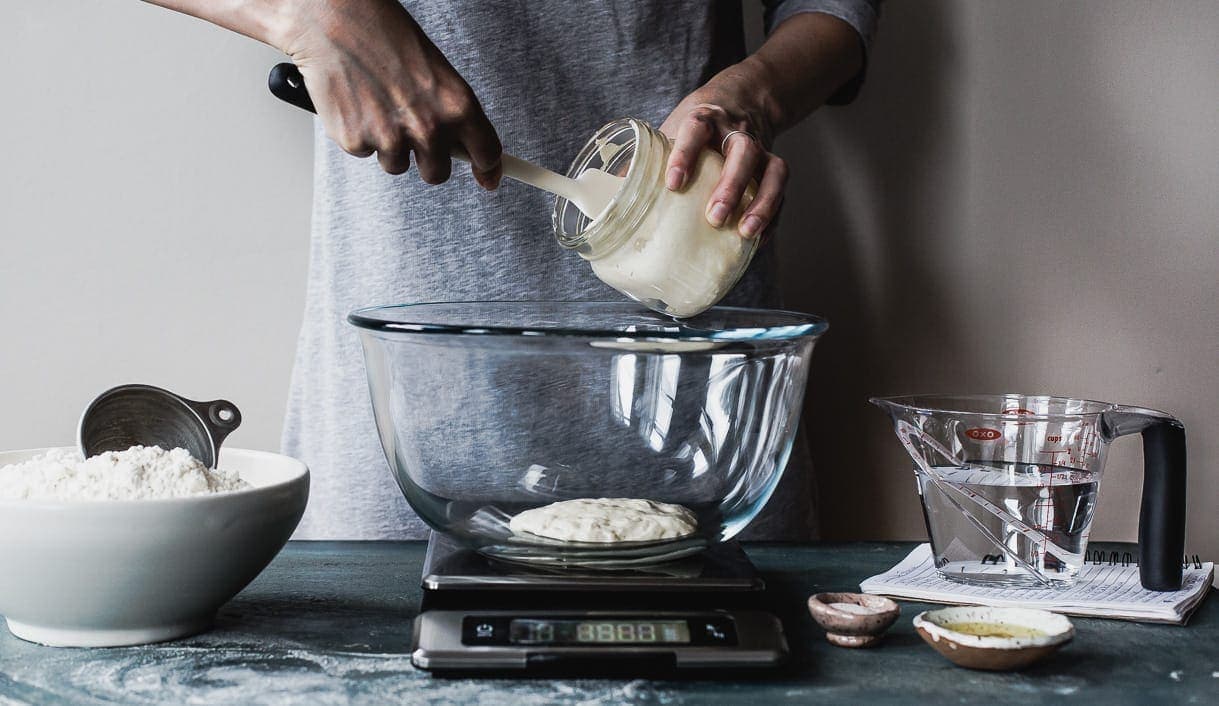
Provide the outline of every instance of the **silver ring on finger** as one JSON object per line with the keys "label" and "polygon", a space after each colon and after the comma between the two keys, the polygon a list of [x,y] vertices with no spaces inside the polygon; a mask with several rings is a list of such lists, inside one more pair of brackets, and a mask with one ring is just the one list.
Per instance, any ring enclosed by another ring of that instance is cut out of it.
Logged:
{"label": "silver ring on finger", "polygon": [[726,147],[730,139],[735,135],[740,134],[750,139],[754,144],[758,144],[758,140],[756,136],[744,130],[732,130],[726,134],[721,143],[721,153],[726,154]]}

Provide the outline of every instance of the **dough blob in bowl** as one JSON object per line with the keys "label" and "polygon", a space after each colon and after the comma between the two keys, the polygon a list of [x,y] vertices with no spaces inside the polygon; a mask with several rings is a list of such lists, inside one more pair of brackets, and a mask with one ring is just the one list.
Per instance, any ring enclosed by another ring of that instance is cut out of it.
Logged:
{"label": "dough blob in bowl", "polygon": [[525,511],[512,518],[509,526],[513,532],[530,534],[566,542],[650,542],[687,536],[695,532],[697,525],[696,515],[683,506],[640,499],[608,498],[565,500]]}

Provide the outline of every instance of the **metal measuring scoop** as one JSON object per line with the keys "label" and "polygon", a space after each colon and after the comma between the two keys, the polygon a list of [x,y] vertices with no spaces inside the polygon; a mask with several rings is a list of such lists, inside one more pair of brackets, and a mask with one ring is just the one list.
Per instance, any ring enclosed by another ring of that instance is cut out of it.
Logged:
{"label": "metal measuring scoop", "polygon": [[164,449],[184,448],[208,468],[216,468],[221,442],[241,424],[241,414],[234,404],[226,400],[192,401],[158,387],[139,384],[129,384],[112,388],[98,395],[83,411],[78,428],[78,445],[85,458],[109,451],[123,451],[133,446],[158,446]]}

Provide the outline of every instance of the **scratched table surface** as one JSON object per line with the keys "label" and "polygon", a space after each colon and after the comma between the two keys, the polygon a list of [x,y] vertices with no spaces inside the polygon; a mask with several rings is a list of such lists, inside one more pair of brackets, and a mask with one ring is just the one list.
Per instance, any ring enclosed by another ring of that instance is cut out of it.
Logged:
{"label": "scratched table surface", "polygon": [[252,704],[434,703],[439,704],[717,704],[958,702],[1027,703],[1066,699],[1107,704],[1219,702],[1219,604],[1207,599],[1186,627],[1075,619],[1077,639],[1046,662],[1020,673],[983,673],[956,668],[921,642],[910,621],[926,605],[903,602],[901,617],[877,649],[853,650],[831,647],[803,608],[806,596],[819,591],[856,590],[860,580],[891,567],[913,547],[909,543],[755,544],[746,548],[771,588],[772,610],[784,620],[793,655],[785,669],[746,680],[550,679],[438,679],[411,667],[408,654],[411,620],[418,608],[423,543],[294,542],[242,593],[222,609],[212,632],[161,645],[104,649],[56,649],[23,642],[4,632],[0,639],[0,704],[99,704],[103,703]]}

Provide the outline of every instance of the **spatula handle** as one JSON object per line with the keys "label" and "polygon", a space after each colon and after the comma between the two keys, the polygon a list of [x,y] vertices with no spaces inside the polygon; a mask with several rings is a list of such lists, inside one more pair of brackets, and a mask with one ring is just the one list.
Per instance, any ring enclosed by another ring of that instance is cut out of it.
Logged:
{"label": "spatula handle", "polygon": [[268,78],[268,86],[271,93],[283,101],[312,113],[316,114],[316,108],[306,87],[303,76],[294,64],[286,62],[278,64],[272,68]]}
{"label": "spatula handle", "polygon": [[[505,176],[558,195],[573,201],[579,201],[579,196],[573,188],[573,181],[559,174],[504,152],[502,156],[502,164]],[[297,107],[316,114],[316,108],[305,84],[304,77],[293,63],[284,62],[273,67],[268,78],[269,91],[278,98]],[[451,151],[452,158],[469,163],[471,158],[461,146],[454,146]]]}

